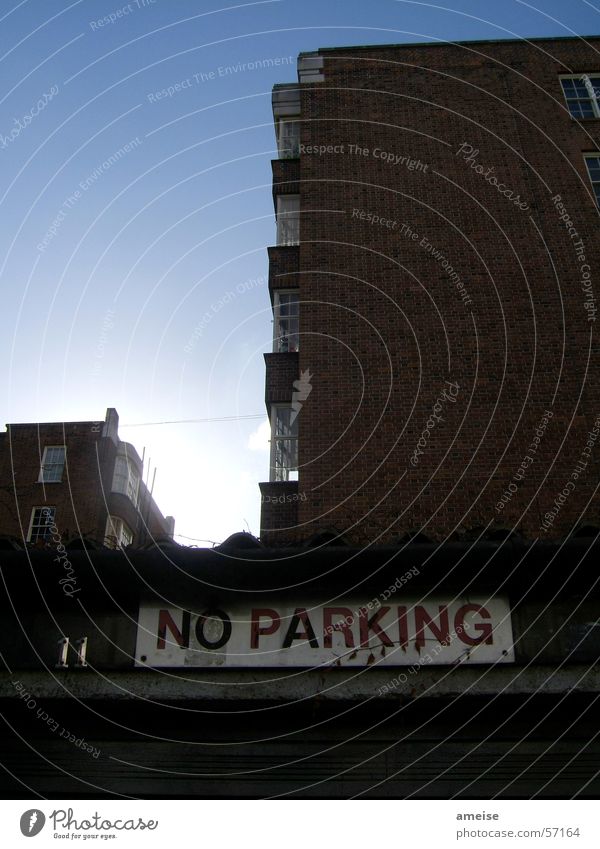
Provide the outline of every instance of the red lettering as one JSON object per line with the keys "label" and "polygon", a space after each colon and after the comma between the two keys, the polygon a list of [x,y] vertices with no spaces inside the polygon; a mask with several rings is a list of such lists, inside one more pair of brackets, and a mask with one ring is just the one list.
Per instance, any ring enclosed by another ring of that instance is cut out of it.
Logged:
{"label": "red lettering", "polygon": [[407,614],[406,606],[398,606],[399,639],[400,645],[404,652],[408,645],[408,626],[406,612]]}
{"label": "red lettering", "polygon": [[360,618],[360,625],[361,647],[368,646],[369,640],[369,631],[372,630],[379,638],[382,644],[388,646],[394,646],[393,642],[379,624],[378,620],[390,610],[390,606],[383,606],[370,619]]}
{"label": "red lettering", "polygon": [[[251,638],[250,645],[253,650],[259,648],[259,637],[262,635],[270,635],[276,632],[280,626],[280,618],[278,612],[272,609],[253,609],[251,619]],[[264,626],[260,626],[260,619],[267,616],[271,618],[271,624]]]}
{"label": "red lettering", "polygon": [[439,617],[440,623],[439,627],[422,605],[415,606],[415,645],[417,648],[425,646],[425,636],[424,632],[425,626],[429,627],[436,639],[440,642],[447,642],[450,638],[449,618],[447,606],[443,605],[439,605]]}
{"label": "red lettering", "polygon": [[480,632],[481,636],[477,638],[471,637],[466,631],[464,621],[467,614],[471,612],[477,613],[484,618],[491,619],[490,615],[486,608],[482,606],[472,604],[468,604],[461,607],[456,613],[454,623],[454,628],[455,632],[465,645],[474,646],[483,643],[490,645],[493,644],[493,629],[491,623],[477,623],[473,625],[474,630]]}
{"label": "red lettering", "polygon": [[166,645],[166,632],[168,628],[172,636],[180,647],[185,648],[189,648],[190,623],[191,616],[189,611],[183,611],[182,618],[182,627],[181,632],[179,629],[168,610],[162,609],[159,612],[159,616],[157,636],[157,650],[164,649]]}
{"label": "red lettering", "polygon": [[[343,607],[325,607],[323,612],[324,640],[324,648],[332,648],[333,635],[333,631],[341,631],[344,636],[345,646],[349,648],[355,647],[354,638],[350,625],[353,620],[353,614],[350,609]],[[332,616],[342,616],[342,620],[332,624]]]}

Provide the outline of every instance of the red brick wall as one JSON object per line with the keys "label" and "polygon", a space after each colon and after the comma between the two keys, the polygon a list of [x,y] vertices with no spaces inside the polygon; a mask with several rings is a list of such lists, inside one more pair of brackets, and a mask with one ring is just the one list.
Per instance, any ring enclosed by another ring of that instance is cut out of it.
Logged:
{"label": "red brick wall", "polygon": [[[101,491],[110,492],[116,449],[112,441],[101,437],[103,422],[77,422],[79,423],[14,425],[3,435],[0,445],[0,532],[22,539],[27,536],[32,508],[38,506],[56,506],[55,524],[65,541],[81,536],[102,540],[107,516]],[[40,464],[45,445],[67,445],[67,460],[61,483],[38,483]]]}
{"label": "red brick wall", "polygon": [[[297,505],[306,537],[321,527],[335,526],[355,541],[387,541],[416,528],[437,539],[476,526],[513,527],[529,538],[561,536],[578,523],[599,521],[597,487],[600,440],[547,531],[540,524],[573,474],[600,409],[596,324],[588,320],[575,250],[551,198],[559,193],[572,216],[592,272],[599,267],[598,218],[581,152],[600,148],[600,121],[579,125],[566,114],[558,74],[600,70],[598,38],[589,47],[579,40],[378,49],[325,51],[325,82],[302,88],[302,145],[344,145],[344,153],[301,154],[301,238],[300,255],[301,333],[300,370],[311,369],[313,390],[300,412],[300,488],[308,497]],[[476,159],[529,207],[520,210],[456,154],[463,142],[480,151]],[[530,467],[516,485],[514,478],[546,410],[553,411]],[[441,263],[420,242],[426,238],[458,274],[471,302],[467,305]],[[374,156],[375,149],[421,162],[412,170]],[[434,407],[447,381],[458,384],[458,396]],[[387,227],[351,215],[355,208],[388,220]],[[500,511],[495,507],[511,483],[517,488]],[[404,223],[419,235],[416,241],[401,234]],[[368,156],[350,152],[349,144],[369,149]],[[420,437],[427,445],[411,464]],[[434,409],[443,420],[426,426]]]}
{"label": "red brick wall", "polygon": [[274,289],[288,289],[297,287],[299,284],[298,278],[299,262],[299,247],[295,246],[273,246],[268,248],[269,258],[269,288],[272,294]]}
{"label": "red brick wall", "polygon": [[303,538],[302,529],[298,527],[298,505],[305,495],[298,490],[298,482],[294,481],[286,482],[265,482],[260,484],[261,498],[261,539],[271,546],[288,545],[300,542]]}
{"label": "red brick wall", "polygon": [[268,406],[274,403],[291,403],[293,391],[293,382],[298,379],[298,353],[272,353],[264,355],[266,364],[265,399]]}
{"label": "red brick wall", "polygon": [[300,190],[299,182],[300,176],[300,164],[298,159],[286,159],[282,160],[272,160],[273,188],[274,204],[276,203],[275,199],[278,194],[298,194]]}

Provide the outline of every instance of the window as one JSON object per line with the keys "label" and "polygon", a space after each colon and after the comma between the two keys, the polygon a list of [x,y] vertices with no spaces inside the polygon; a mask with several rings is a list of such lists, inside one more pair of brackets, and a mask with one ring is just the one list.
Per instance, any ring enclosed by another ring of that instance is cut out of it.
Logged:
{"label": "window", "polygon": [[589,75],[585,73],[577,75],[563,76],[560,79],[569,111],[572,117],[577,119],[600,118],[600,108],[598,101],[600,94],[600,74]]}
{"label": "window", "polygon": [[274,352],[283,353],[299,351],[299,300],[297,292],[275,292],[274,303]]}
{"label": "window", "polygon": [[54,524],[56,508],[44,506],[45,507],[34,507],[32,511],[29,530],[27,540],[33,543],[45,540],[52,535],[51,528]]}
{"label": "window", "polygon": [[59,446],[45,446],[38,481],[46,483],[61,482],[65,463],[66,449],[64,445]]}
{"label": "window", "polygon": [[590,179],[594,192],[597,205],[600,206],[600,153],[589,155],[584,157]]}
{"label": "window", "polygon": [[298,464],[298,423],[297,414],[291,405],[274,406],[272,411],[271,430],[272,435],[271,444],[271,472],[270,477],[271,481],[289,481],[298,480],[297,468]]}
{"label": "window", "polygon": [[118,455],[116,459],[112,487],[112,491],[127,495],[134,504],[137,505],[140,479],[138,473],[130,460],[124,456]]}
{"label": "window", "polygon": [[277,198],[277,244],[286,246],[299,244],[299,229],[300,195],[279,195]]}
{"label": "window", "polygon": [[297,158],[299,155],[300,131],[300,124],[296,116],[291,118],[280,118],[277,125],[277,140],[279,157],[283,159],[292,158]]}
{"label": "window", "polygon": [[125,547],[131,544],[133,540],[133,533],[126,523],[120,518],[109,515],[107,518],[104,543],[105,546],[111,548]]}

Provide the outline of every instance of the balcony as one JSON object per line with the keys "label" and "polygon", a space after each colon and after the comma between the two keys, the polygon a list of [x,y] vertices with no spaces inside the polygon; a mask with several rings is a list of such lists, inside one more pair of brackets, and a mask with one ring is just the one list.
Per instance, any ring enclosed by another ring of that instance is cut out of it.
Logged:
{"label": "balcony", "polygon": [[266,367],[265,390],[265,401],[268,412],[272,404],[283,403],[288,403],[292,402],[293,384],[299,377],[299,355],[295,353],[266,353],[264,356]]}
{"label": "balcony", "polygon": [[261,500],[261,510],[260,535],[263,542],[268,545],[285,545],[294,544],[298,536],[298,502],[305,499],[299,495],[297,481],[260,482]]}
{"label": "balcony", "polygon": [[277,202],[276,199],[278,195],[293,194],[299,194],[300,190],[300,161],[296,159],[288,160],[272,160],[271,164],[272,170],[274,206]]}
{"label": "balcony", "polygon": [[272,295],[277,289],[284,289],[297,288],[299,283],[298,276],[300,260],[299,253],[299,245],[293,246],[271,246],[268,248],[269,264],[269,289]]}

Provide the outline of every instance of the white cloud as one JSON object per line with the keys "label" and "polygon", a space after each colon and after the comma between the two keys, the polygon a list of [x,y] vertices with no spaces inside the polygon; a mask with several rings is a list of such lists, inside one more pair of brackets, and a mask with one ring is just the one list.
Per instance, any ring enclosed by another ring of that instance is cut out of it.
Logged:
{"label": "white cloud", "polygon": [[270,424],[267,418],[265,419],[254,432],[250,434],[248,441],[248,448],[253,451],[268,452],[270,447],[269,441],[270,439]]}

